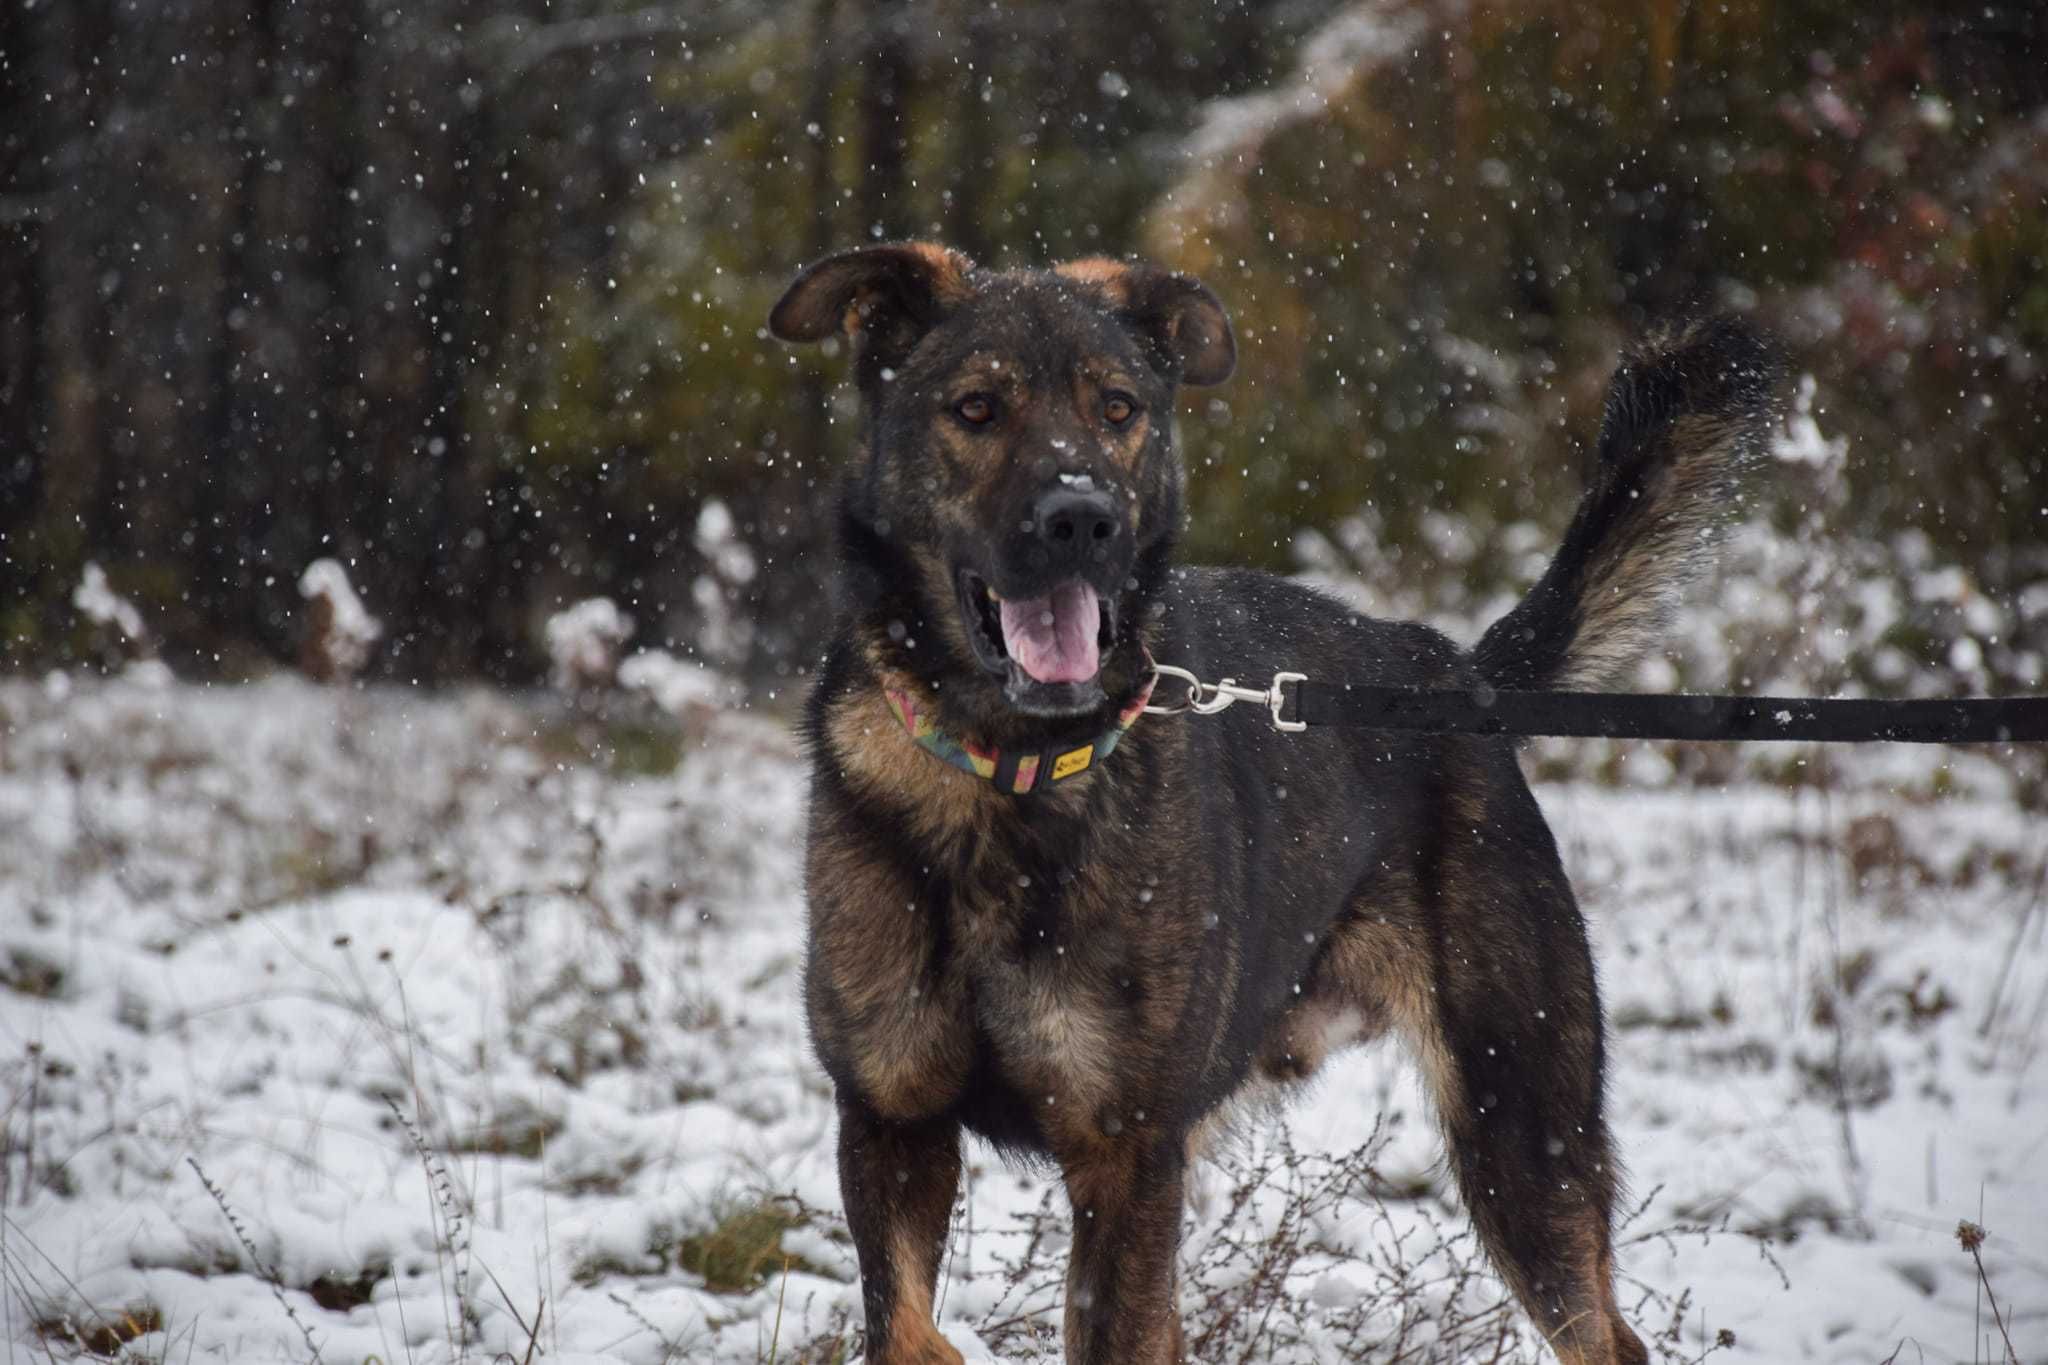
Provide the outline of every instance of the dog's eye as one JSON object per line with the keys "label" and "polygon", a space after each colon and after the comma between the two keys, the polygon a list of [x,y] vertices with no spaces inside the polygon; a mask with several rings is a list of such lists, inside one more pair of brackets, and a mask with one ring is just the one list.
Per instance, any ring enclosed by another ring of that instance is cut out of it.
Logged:
{"label": "dog's eye", "polygon": [[974,394],[963,399],[955,405],[955,414],[964,423],[971,426],[984,426],[993,421],[996,414],[996,401],[988,395]]}
{"label": "dog's eye", "polygon": [[1107,397],[1104,406],[1104,417],[1113,425],[1121,427],[1127,423],[1135,416],[1137,409],[1136,403],[1129,395],[1121,393],[1113,393]]}

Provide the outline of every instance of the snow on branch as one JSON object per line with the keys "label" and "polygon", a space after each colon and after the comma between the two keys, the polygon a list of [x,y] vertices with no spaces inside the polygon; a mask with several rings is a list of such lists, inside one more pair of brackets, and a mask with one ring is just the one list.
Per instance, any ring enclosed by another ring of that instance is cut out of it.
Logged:
{"label": "snow on branch", "polygon": [[308,565],[299,579],[299,593],[309,601],[308,629],[300,651],[300,668],[320,681],[348,681],[360,673],[370,660],[372,648],[383,633],[382,623],[369,612],[353,587],[341,562],[331,558],[321,558]]}
{"label": "snow on branch", "polygon": [[706,666],[676,658],[665,650],[653,649],[638,652],[617,667],[617,680],[623,688],[646,695],[658,709],[679,717],[730,704],[735,699],[737,690],[727,677]]}
{"label": "snow on branch", "polygon": [[150,638],[140,613],[134,604],[113,589],[102,567],[96,562],[87,562],[82,577],[72,596],[73,606],[89,620],[102,627],[110,627],[119,634],[127,652],[139,655],[151,652]]}
{"label": "snow on branch", "polygon": [[608,597],[591,597],[549,617],[545,625],[545,643],[551,663],[551,682],[556,689],[571,694],[610,687],[618,679],[620,649],[636,630],[633,621]]}

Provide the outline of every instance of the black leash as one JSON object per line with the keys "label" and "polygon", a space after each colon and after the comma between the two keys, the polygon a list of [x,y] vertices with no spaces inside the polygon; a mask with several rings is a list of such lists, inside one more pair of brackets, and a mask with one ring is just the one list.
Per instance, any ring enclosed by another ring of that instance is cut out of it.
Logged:
{"label": "black leash", "polygon": [[1158,713],[1214,713],[1238,701],[1256,702],[1271,711],[1276,728],[1293,732],[1311,726],[1339,726],[1433,733],[1729,741],[1883,742],[1962,744],[2048,743],[2048,697],[1934,700],[1841,699],[1409,688],[1321,683],[1287,672],[1276,674],[1270,688],[1243,687],[1233,679],[1207,684],[1183,670],[1161,665],[1158,673],[1188,682],[1187,701],[1147,708]]}
{"label": "black leash", "polygon": [[1441,733],[1737,741],[1897,742],[1950,744],[2048,742],[2048,697],[1952,700],[1827,699],[1730,696],[1435,690],[1305,683],[1295,685],[1292,709],[1283,707],[1282,718],[1310,725],[1344,725]]}

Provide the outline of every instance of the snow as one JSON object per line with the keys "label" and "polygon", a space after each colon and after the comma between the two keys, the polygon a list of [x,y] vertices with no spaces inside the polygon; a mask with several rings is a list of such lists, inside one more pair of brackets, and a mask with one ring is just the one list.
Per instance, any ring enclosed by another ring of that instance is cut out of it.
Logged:
{"label": "snow", "polygon": [[370,613],[351,583],[346,569],[337,559],[321,558],[310,562],[299,577],[298,587],[301,597],[325,608],[315,615],[317,639],[310,643],[322,653],[324,669],[333,677],[347,678],[359,673],[369,660],[372,649],[383,633],[382,623]]}
{"label": "snow", "polygon": [[132,603],[114,591],[102,567],[96,562],[88,561],[84,567],[81,580],[73,592],[72,601],[74,607],[88,619],[98,624],[115,627],[126,641],[141,644],[147,637],[141,615]]}
{"label": "snow", "polygon": [[[79,1331],[154,1307],[162,1325],[128,1344],[137,1357],[242,1361],[327,1360],[523,1359],[536,1310],[548,1359],[627,1362],[780,1360],[859,1321],[853,1259],[838,1214],[831,1099],[800,1025],[802,768],[784,719],[716,708],[671,774],[629,778],[561,753],[561,703],[488,692],[323,689],[289,678],[218,689],[76,675],[66,685],[0,680],[0,1085],[9,1099],[1,1251],[12,1340],[66,1313]],[[1985,1225],[1984,1266],[2025,1360],[2048,1342],[2048,1089],[2041,1071],[2048,978],[2043,816],[2021,804],[2013,766],[1997,752],[1768,746],[1725,787],[1691,786],[1683,751],[1626,745],[1628,785],[1541,782],[1537,788],[1591,922],[1613,1025],[1611,1110],[1637,1202],[1619,1248],[1624,1307],[1673,1359],[1698,1359],[1724,1327],[1737,1337],[1715,1360],[1863,1361],[1997,1358],[1958,1219]],[[1289,1264],[1266,1340],[1280,1362],[1370,1358],[1399,1329],[1415,1360],[1456,1360],[1459,1313],[1499,1326],[1497,1283],[1471,1273],[1472,1252],[1409,1068],[1385,1046],[1342,1054],[1280,1120],[1254,1108],[1197,1183],[1184,1260],[1191,1323],[1222,1297],[1261,1292],[1244,1256],[1302,1230],[1326,1250]],[[1065,1209],[1044,1178],[974,1151],[940,1290],[947,1333],[973,1359],[1056,1361],[1059,1308]],[[775,1269],[754,1288],[720,1293],[677,1265],[677,1242],[768,1194],[799,1211]],[[1371,1190],[1336,1176],[1373,1133]],[[248,1232],[246,1248],[186,1159],[194,1158]],[[324,1277],[362,1301],[323,1309],[308,1289]],[[1526,1333],[1503,1359],[1538,1359]]]}
{"label": "snow", "polygon": [[634,622],[608,597],[587,598],[549,617],[543,630],[551,666],[551,681],[557,689],[573,692],[584,688],[608,686],[618,671],[618,650],[635,632]]}
{"label": "snow", "polygon": [[718,576],[728,583],[743,584],[753,581],[757,568],[753,551],[740,536],[730,509],[719,499],[707,499],[701,508],[695,529],[694,540],[698,551],[710,561]]}
{"label": "snow", "polygon": [[1792,403],[1783,428],[1772,442],[1772,454],[1778,460],[1824,468],[1839,469],[1843,464],[1848,446],[1847,437],[1824,435],[1815,414],[1817,383],[1814,375],[1802,374],[1795,385]]}
{"label": "snow", "polygon": [[703,665],[678,659],[665,650],[641,650],[618,666],[617,677],[621,687],[646,694],[660,709],[672,715],[683,715],[693,708],[715,706],[732,699],[738,691],[731,681]]}

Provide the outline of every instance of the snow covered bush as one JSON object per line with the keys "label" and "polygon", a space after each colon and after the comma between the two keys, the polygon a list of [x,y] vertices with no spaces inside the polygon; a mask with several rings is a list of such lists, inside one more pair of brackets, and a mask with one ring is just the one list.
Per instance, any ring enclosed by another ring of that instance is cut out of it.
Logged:
{"label": "snow covered bush", "polygon": [[618,679],[620,649],[636,630],[633,621],[608,597],[596,597],[583,600],[548,618],[544,629],[546,647],[551,664],[550,681],[557,690],[573,694],[608,688]]}
{"label": "snow covered bush", "polygon": [[104,651],[111,656],[130,660],[147,659],[154,655],[155,645],[140,612],[132,602],[114,590],[103,568],[97,562],[87,561],[71,599],[74,608],[103,635]]}
{"label": "snow covered bush", "polygon": [[320,558],[308,565],[299,578],[299,594],[308,601],[307,623],[300,647],[299,664],[308,675],[320,681],[346,682],[355,678],[368,665],[373,647],[383,634],[383,624],[369,612],[351,584],[346,568],[336,559]]}

